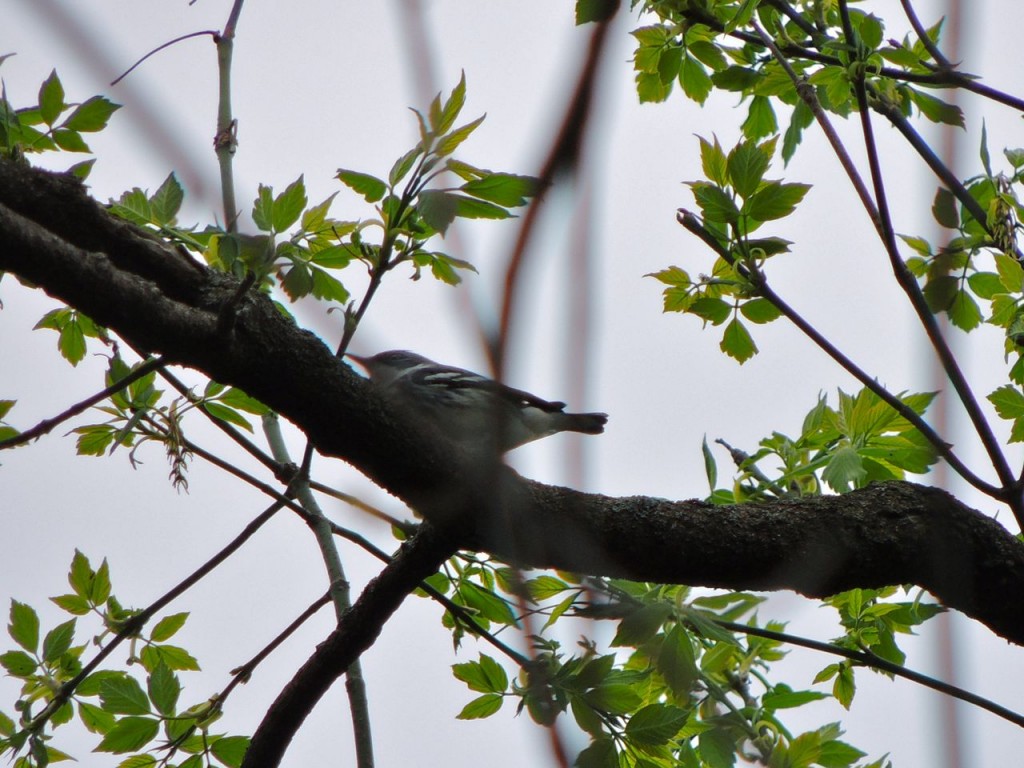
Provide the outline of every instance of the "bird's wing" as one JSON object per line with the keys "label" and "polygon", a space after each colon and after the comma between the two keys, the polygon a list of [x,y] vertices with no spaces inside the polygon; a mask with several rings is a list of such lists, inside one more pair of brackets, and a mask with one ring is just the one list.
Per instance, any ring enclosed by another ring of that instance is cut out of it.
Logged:
{"label": "bird's wing", "polygon": [[440,382],[453,389],[470,388],[488,392],[518,405],[524,403],[548,412],[556,412],[564,410],[566,403],[558,401],[547,401],[532,394],[500,383],[476,373],[456,367],[440,365],[429,369],[414,370],[410,375],[411,381],[427,384]]}

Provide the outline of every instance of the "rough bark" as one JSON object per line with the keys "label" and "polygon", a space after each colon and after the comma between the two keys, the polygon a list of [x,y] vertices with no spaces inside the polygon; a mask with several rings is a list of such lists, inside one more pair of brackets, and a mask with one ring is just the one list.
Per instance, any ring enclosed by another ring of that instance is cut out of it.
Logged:
{"label": "rough bark", "polygon": [[[247,391],[295,423],[311,438],[320,453],[345,460],[407,503],[444,533],[436,534],[449,548],[487,551],[524,567],[552,567],[574,572],[735,589],[793,590],[815,598],[853,588],[915,583],[1015,644],[1024,640],[1024,554],[1024,547],[999,524],[941,491],[909,483],[885,483],[845,495],[723,507],[646,497],[611,498],[532,482],[497,464],[476,465],[418,432],[380,400],[365,380],[351,372],[317,337],[286,320],[265,297],[249,293],[236,308],[233,324],[222,324],[223,308],[238,289],[235,279],[211,271],[175,249],[110,216],[71,179],[0,160],[0,266],[81,311],[135,345]],[[426,567],[445,553],[426,546],[427,556],[410,557],[411,571],[401,572],[401,560],[359,599],[352,616],[378,617],[358,624],[361,639],[340,652],[356,623],[341,627],[306,665],[313,669],[327,656],[333,657],[329,676],[343,673],[344,659],[372,644],[376,631]]]}
{"label": "rough bark", "polygon": [[852,494],[729,507],[645,497],[613,498],[530,482],[502,466],[479,467],[457,459],[389,411],[364,380],[339,361],[317,337],[282,317],[265,297],[249,293],[240,304],[231,330],[218,333],[218,317],[238,285],[234,279],[211,271],[145,233],[108,215],[74,179],[5,162],[0,163],[0,268],[32,282],[139,346],[243,389],[286,416],[308,434],[320,452],[349,462],[432,521],[454,530],[459,547],[488,551],[520,564],[639,579],[745,589],[790,589],[814,597],[853,587],[916,583],[1013,642],[1024,643],[1024,610],[1013,597],[1024,583],[1024,548],[998,524],[942,492],[909,483],[884,483]]}

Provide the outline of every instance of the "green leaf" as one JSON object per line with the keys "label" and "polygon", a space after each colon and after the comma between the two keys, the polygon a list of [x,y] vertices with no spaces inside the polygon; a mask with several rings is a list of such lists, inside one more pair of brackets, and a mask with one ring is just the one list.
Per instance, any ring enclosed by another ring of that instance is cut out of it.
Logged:
{"label": "green leaf", "polygon": [[279,233],[287,231],[291,226],[297,222],[308,202],[304,184],[304,178],[301,174],[298,179],[290,184],[282,193],[275,198],[273,208],[273,230]]}
{"label": "green leaf", "polygon": [[850,706],[855,695],[856,687],[852,668],[847,664],[841,664],[837,675],[833,684],[833,695],[845,709],[849,710]]}
{"label": "green leaf", "polygon": [[344,169],[339,169],[335,177],[359,194],[363,196],[366,201],[372,203],[381,200],[387,192],[387,186],[385,182],[371,175]]}
{"label": "green leaf", "polygon": [[778,131],[778,122],[769,97],[759,95],[751,99],[747,118],[742,125],[743,135],[749,139],[754,140],[774,134]]}
{"label": "green leaf", "polygon": [[1016,259],[1004,253],[998,253],[994,257],[998,274],[1003,285],[1008,293],[1021,293],[1024,289],[1024,269]]}
{"label": "green leaf", "polygon": [[932,212],[935,219],[941,226],[950,229],[957,229],[960,222],[956,199],[952,192],[944,187],[938,187],[932,206]]}
{"label": "green leaf", "polygon": [[657,73],[640,72],[636,76],[636,81],[637,91],[640,103],[657,103],[665,101],[671,93],[672,84],[663,82]]}
{"label": "green leaf", "polygon": [[615,715],[623,715],[633,712],[639,707],[642,700],[639,694],[632,685],[621,683],[604,683],[586,692],[583,698],[594,709]]}
{"label": "green leaf", "polygon": [[952,125],[963,128],[965,125],[962,110],[957,106],[915,89],[907,87],[912,102],[916,105],[924,116],[933,122]]}
{"label": "green leaf", "polygon": [[150,708],[148,697],[137,680],[129,676],[125,676],[103,679],[100,684],[99,692],[103,708],[110,713],[132,715],[149,714]]}
{"label": "green leaf", "polygon": [[851,484],[857,487],[866,475],[862,458],[855,449],[849,446],[843,446],[834,452],[822,473],[822,477],[827,484],[835,490],[841,493],[850,490]]}
{"label": "green leaf", "polygon": [[72,619],[59,625],[46,634],[43,644],[43,661],[52,664],[58,660],[70,649],[74,636],[76,620]]}
{"label": "green leaf", "polygon": [[626,735],[636,743],[654,746],[666,744],[676,736],[688,719],[687,713],[680,708],[665,704],[655,703],[643,707],[633,714],[626,726]]}
{"label": "green leaf", "polygon": [[472,133],[484,120],[487,115],[481,115],[479,118],[453,131],[449,134],[440,138],[433,149],[433,153],[439,157],[443,157],[449,155],[455,151],[461,143],[465,141]]}
{"label": "green leaf", "polygon": [[86,153],[91,151],[87,144],[78,132],[61,129],[55,129],[52,134],[53,141],[60,149],[71,152],[77,152]]}
{"label": "green leaf", "polygon": [[153,670],[161,663],[166,664],[171,670],[190,671],[196,671],[200,669],[197,660],[183,648],[171,645],[163,644],[159,645],[149,645],[144,648],[140,655],[144,667],[148,670]]}
{"label": "green leaf", "polygon": [[665,637],[656,661],[656,667],[668,686],[677,696],[686,699],[699,674],[691,639],[687,633],[677,625],[672,628]]}
{"label": "green leaf", "polygon": [[104,129],[110,117],[121,105],[116,104],[99,95],[89,99],[74,110],[67,120],[63,122],[61,127],[73,131],[94,132]]}
{"label": "green leaf", "polygon": [[740,311],[742,315],[752,322],[762,324],[770,322],[781,316],[781,312],[776,305],[767,299],[763,298],[756,298],[743,303],[740,307]]}
{"label": "green leaf", "polygon": [[68,594],[49,598],[49,599],[65,611],[74,615],[79,616],[88,614],[90,607],[88,600],[77,595]]}
{"label": "green leaf", "polygon": [[706,177],[719,186],[725,186],[730,183],[727,158],[716,137],[713,144],[699,136],[702,170]]}
{"label": "green leaf", "polygon": [[717,482],[717,465],[714,457],[708,444],[706,435],[703,436],[702,443],[702,453],[704,461],[705,471],[709,485],[709,489],[712,493],[716,490]]}
{"label": "green leaf", "polygon": [[112,587],[109,575],[109,566],[105,558],[104,559],[94,574],[90,586],[89,598],[93,604],[100,605],[106,602],[110,595]]}
{"label": "green leaf", "polygon": [[151,207],[153,221],[158,224],[165,225],[173,223],[183,201],[184,193],[180,184],[172,171],[149,200]]}
{"label": "green leaf", "polygon": [[116,719],[114,715],[93,704],[81,700],[77,701],[79,717],[84,725],[90,732],[104,734],[110,730],[116,723]]}
{"label": "green leaf", "polygon": [[443,234],[447,231],[448,226],[453,222],[456,215],[457,203],[453,194],[437,190],[426,190],[420,193],[417,208],[424,221],[432,228]]}
{"label": "green leaf", "polygon": [[641,606],[622,619],[610,645],[614,647],[636,647],[653,637],[660,629],[665,620],[671,615],[671,607],[663,603],[654,604]]}
{"label": "green leaf", "polygon": [[993,405],[1001,419],[1014,420],[1024,417],[1024,396],[1018,388],[1008,384],[1000,387],[986,397]]}
{"label": "green leaf", "polygon": [[678,77],[680,73],[680,67],[683,57],[683,51],[682,47],[674,44],[670,44],[661,49],[658,59],[657,72],[663,83],[669,83]]}
{"label": "green leaf", "polygon": [[[149,754],[137,754],[125,759],[118,764],[116,768],[153,768],[159,765],[157,758]],[[178,765],[178,768],[196,768],[189,763],[194,758],[200,757],[197,755],[193,755],[184,762]]]}
{"label": "green leaf", "polygon": [[739,144],[730,151],[727,161],[727,170],[729,182],[738,195],[744,198],[751,196],[757,189],[770,163],[770,156],[764,151],[752,140],[747,140]]}
{"label": "green leaf", "polygon": [[996,294],[1005,292],[1005,288],[998,274],[990,272],[977,272],[972,274],[968,278],[968,284],[973,292],[980,298],[986,300],[992,300]]}
{"label": "green leaf", "polygon": [[721,299],[704,296],[696,299],[691,302],[686,310],[690,313],[695,315],[717,326],[724,322],[729,318],[732,313],[732,305]]}
{"label": "green leaf", "polygon": [[550,575],[542,575],[528,580],[525,585],[531,597],[535,601],[541,601],[555,596],[570,588],[568,584],[563,580]]}
{"label": "green leaf", "polygon": [[8,626],[8,633],[15,642],[30,653],[36,653],[39,643],[39,619],[35,610],[27,604],[12,599],[10,609],[10,622]]}
{"label": "green leaf", "polygon": [[480,692],[487,692],[491,691],[485,675],[483,671],[482,666],[479,662],[467,662],[452,665],[453,675],[458,679],[466,683],[470,689]]}
{"label": "green leaf", "polygon": [[255,224],[261,231],[270,232],[273,228],[273,193],[272,188],[262,184],[258,185],[258,194],[253,206],[253,209],[251,214]]}
{"label": "green leaf", "polygon": [[817,763],[824,768],[848,768],[867,754],[844,742],[836,740],[829,740],[822,743]]}
{"label": "green leaf", "polygon": [[576,757],[575,768],[621,768],[615,744],[611,738],[601,738],[595,740]]}
{"label": "green leaf", "polygon": [[71,166],[67,171],[67,173],[80,180],[85,180],[89,175],[97,159],[94,158],[82,161]]}
{"label": "green leaf", "polygon": [[152,218],[151,205],[146,195],[138,187],[123,193],[117,201],[111,207],[111,211],[117,215],[139,225],[151,224]]}
{"label": "green leaf", "polygon": [[700,62],[692,56],[686,55],[682,59],[678,77],[679,82],[685,94],[691,99],[702,105],[705,103],[713,88],[713,83],[711,78]]}
{"label": "green leaf", "polygon": [[987,176],[991,178],[993,175],[991,167],[991,162],[989,150],[987,144],[987,126],[983,119],[979,155]]}
{"label": "green leaf", "polygon": [[457,719],[467,720],[485,718],[490,716],[499,711],[503,703],[504,697],[498,694],[493,693],[489,693],[481,696],[468,703],[457,716]]}
{"label": "green leaf", "polygon": [[746,327],[735,317],[726,327],[720,345],[722,351],[742,364],[754,356],[758,350]]}
{"label": "green leaf", "polygon": [[964,331],[971,331],[981,325],[983,318],[981,310],[977,303],[967,292],[961,289],[956,294],[947,312],[952,324]]}
{"label": "green leaf", "polygon": [[457,593],[468,606],[474,609],[487,619],[505,625],[516,626],[517,622],[511,608],[507,602],[490,591],[481,587],[471,581],[464,581],[458,588]]}
{"label": "green leaf", "polygon": [[219,400],[225,404],[233,408],[244,411],[258,416],[262,416],[267,414],[271,411],[266,405],[248,395],[240,389],[234,387],[227,390]]}
{"label": "green leaf", "polygon": [[778,685],[773,692],[765,694],[762,698],[762,704],[766,709],[773,710],[792,708],[796,708],[811,702],[828,698],[827,694],[814,691],[793,691],[784,685]]}
{"label": "green leaf", "polygon": [[[439,135],[447,132],[455,122],[465,103],[466,85],[464,70],[461,74],[459,83],[454,87],[444,106],[435,111],[433,103],[430,112],[431,126],[435,133]],[[439,104],[439,99],[435,99],[435,104]]]}
{"label": "green leaf", "polygon": [[810,126],[814,121],[813,112],[801,99],[796,105],[793,110],[789,125],[784,135],[782,153],[783,160],[787,164],[794,154],[802,138],[803,130]]}
{"label": "green leaf", "polygon": [[96,751],[110,752],[120,754],[139,750],[156,737],[159,731],[159,721],[153,718],[132,716],[120,719],[105,735],[100,744],[96,747]]}
{"label": "green leaf", "polygon": [[760,190],[747,200],[744,206],[744,211],[753,218],[761,222],[779,219],[792,213],[810,189],[810,185],[794,183],[768,182]]}
{"label": "green leaf", "polygon": [[[253,432],[253,427],[246,418],[233,409],[217,402],[204,402],[202,408],[212,417],[220,421],[237,426],[251,433]],[[307,270],[303,265],[290,271],[284,282],[284,287],[290,298],[294,300],[306,294],[294,293],[295,284],[289,281],[289,277],[298,270],[303,271]]]}
{"label": "green leaf", "polygon": [[11,676],[19,678],[26,678],[35,674],[38,666],[36,661],[29,655],[23,651],[15,651],[6,652],[0,655],[0,663],[7,671]]}
{"label": "green leaf", "polygon": [[515,207],[526,205],[528,199],[535,196],[539,190],[539,180],[533,177],[502,173],[493,173],[481,178],[471,180],[461,186],[460,190],[473,197],[479,198],[502,206]]}
{"label": "green leaf", "polygon": [[947,275],[941,275],[931,278],[924,288],[923,293],[930,309],[935,313],[950,309],[960,289],[960,282],[958,278]]}
{"label": "green leaf", "polygon": [[40,116],[47,125],[52,127],[65,106],[64,101],[65,92],[54,68],[41,86],[38,94]]}
{"label": "green leaf", "polygon": [[211,751],[216,758],[229,768],[239,768],[251,741],[249,737],[243,736],[225,736],[215,740],[211,745]]}
{"label": "green leaf", "polygon": [[177,703],[181,690],[181,686],[176,675],[164,664],[158,664],[149,676],[147,684],[149,697],[157,711],[166,717],[174,715]]}
{"label": "green leaf", "polygon": [[422,147],[418,145],[396,160],[389,172],[388,181],[390,186],[393,188],[405,177],[416,161],[423,153]]}
{"label": "green leaf", "polygon": [[735,202],[727,191],[716,185],[705,182],[691,182],[690,184],[695,198],[702,211],[704,218],[710,222],[733,224],[738,220],[739,212]]}
{"label": "green leaf", "polygon": [[69,584],[77,595],[86,598],[90,596],[95,573],[92,569],[88,559],[83,553],[76,549],[72,561],[68,577]]}
{"label": "green leaf", "polygon": [[725,91],[745,91],[751,88],[763,78],[762,74],[753,69],[737,66],[731,66],[724,70],[713,73],[711,77],[714,84]]}

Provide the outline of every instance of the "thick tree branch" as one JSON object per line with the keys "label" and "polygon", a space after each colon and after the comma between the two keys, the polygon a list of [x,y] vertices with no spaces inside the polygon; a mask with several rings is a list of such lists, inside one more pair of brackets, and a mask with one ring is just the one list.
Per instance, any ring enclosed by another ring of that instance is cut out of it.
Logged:
{"label": "thick tree branch", "polygon": [[545,567],[635,579],[743,589],[788,589],[818,597],[849,588],[915,583],[1015,643],[1024,644],[1024,603],[1006,597],[1024,593],[1024,547],[998,524],[942,492],[906,483],[888,483],[846,495],[724,507],[643,497],[611,498],[533,483],[499,465],[481,467],[453,459],[453,446],[438,446],[384,404],[369,385],[335,357],[319,339],[283,318],[265,297],[250,295],[239,305],[236,325],[227,336],[216,333],[218,311],[238,286],[235,280],[186,262],[178,252],[109,217],[68,178],[0,162],[0,267],[36,284],[146,350],[200,370],[219,381],[241,387],[304,429],[321,453],[342,458],[412,506],[428,520],[452,532],[454,547],[487,551],[523,567]]}

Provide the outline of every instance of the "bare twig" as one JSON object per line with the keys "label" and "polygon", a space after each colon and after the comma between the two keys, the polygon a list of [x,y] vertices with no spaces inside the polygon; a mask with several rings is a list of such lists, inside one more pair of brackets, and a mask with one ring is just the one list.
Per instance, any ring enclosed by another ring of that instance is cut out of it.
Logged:
{"label": "bare twig", "polygon": [[162,357],[148,359],[127,375],[94,395],[81,401],[54,417],[42,420],[33,427],[12,437],[0,442],[0,450],[16,447],[38,438],[49,432],[58,425],[79,414],[153,371],[163,367],[166,360]]}

